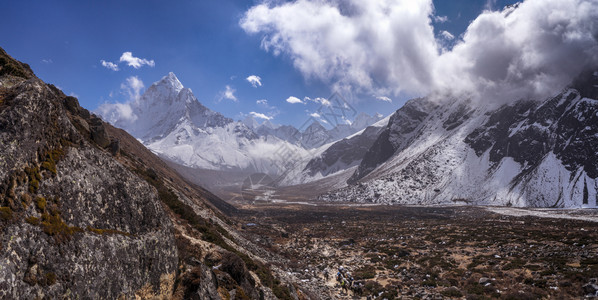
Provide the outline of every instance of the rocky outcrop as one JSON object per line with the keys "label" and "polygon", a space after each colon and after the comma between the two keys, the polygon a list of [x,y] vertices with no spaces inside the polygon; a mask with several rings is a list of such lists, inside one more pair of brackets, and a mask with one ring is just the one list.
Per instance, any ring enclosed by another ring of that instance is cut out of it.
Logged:
{"label": "rocky outcrop", "polygon": [[172,291],[178,263],[178,254],[173,233],[173,225],[164,210],[155,188],[113,159],[112,155],[103,149],[111,142],[100,119],[91,115],[79,106],[75,98],[66,96],[56,88],[41,81],[27,67],[0,51],[0,182],[0,268],[0,298],[64,298],[113,299],[122,296],[130,298],[139,293],[156,294]]}
{"label": "rocky outcrop", "polygon": [[436,105],[426,98],[409,100],[403,107],[398,110],[391,116],[387,126],[377,137],[370,148],[366,151],[358,168],[348,181],[349,184],[353,184],[371,172],[377,167],[385,162],[397,152],[407,148],[416,137],[417,131],[415,130],[420,127],[430,111],[434,109]]}
{"label": "rocky outcrop", "polygon": [[333,144],[320,155],[310,160],[303,171],[309,175],[314,176],[319,173],[324,176],[346,169],[359,164],[365,155],[379,135],[383,127],[368,126],[362,133],[339,141]]}

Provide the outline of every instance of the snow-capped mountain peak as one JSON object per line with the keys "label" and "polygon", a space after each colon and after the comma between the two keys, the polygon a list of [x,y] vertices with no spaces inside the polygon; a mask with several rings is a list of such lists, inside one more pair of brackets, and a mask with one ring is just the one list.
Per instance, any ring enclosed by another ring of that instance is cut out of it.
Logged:
{"label": "snow-capped mountain peak", "polygon": [[160,101],[169,100],[173,101],[177,98],[176,96],[185,88],[173,72],[171,72],[165,76],[161,79],[153,84],[149,87],[145,94],[151,95],[151,97],[145,97],[144,101],[145,100],[153,100]]}
{"label": "snow-capped mountain peak", "polygon": [[169,74],[165,76],[159,81],[158,80],[157,85],[167,86],[171,86],[174,90],[180,91],[183,87],[182,83],[180,81],[177,77],[173,72],[169,72]]}
{"label": "snow-capped mountain peak", "polygon": [[[190,89],[184,87],[175,74],[171,72],[153,84],[137,100],[124,104],[108,105],[97,112],[116,126],[124,129],[140,140],[152,151],[167,159],[189,167],[219,170],[230,170],[260,172],[273,174],[277,172],[280,164],[271,162],[275,152],[282,146],[293,149],[293,153],[301,154],[307,151],[299,146],[275,137],[271,138],[261,137],[254,132],[260,128],[276,129],[280,127],[267,121],[260,125],[253,117],[249,116],[242,122],[236,122],[202,105]],[[134,118],[112,118],[123,106],[127,106]],[[290,136],[295,134],[280,130]]]}
{"label": "snow-capped mountain peak", "polygon": [[[170,73],[151,85],[138,99],[124,105],[106,105],[98,112],[104,119],[116,126],[124,129],[137,138],[145,142],[149,142],[161,139],[183,124],[191,124],[195,127],[202,128],[217,126],[221,127],[233,121],[207,108],[200,103],[189,88],[185,88],[174,73]],[[115,118],[115,112],[120,112],[125,105],[130,111],[128,118],[121,117]]]}
{"label": "snow-capped mountain peak", "polygon": [[324,131],[326,131],[326,128],[317,121],[313,121],[305,130],[304,133],[308,134],[310,133],[314,133]]}
{"label": "snow-capped mountain peak", "polygon": [[274,124],[268,120],[265,120],[260,126],[266,127],[272,129],[276,129],[281,126]]}
{"label": "snow-capped mountain peak", "polygon": [[382,114],[377,113],[373,116],[371,116],[363,112],[361,112],[356,116],[354,120],[351,124],[351,128],[352,128],[357,131],[366,128],[366,127],[375,123],[383,118]]}
{"label": "snow-capped mountain peak", "polygon": [[249,128],[252,129],[256,129],[256,128],[261,125],[256,121],[254,117],[250,115],[249,115],[245,117],[245,119],[241,122]]}

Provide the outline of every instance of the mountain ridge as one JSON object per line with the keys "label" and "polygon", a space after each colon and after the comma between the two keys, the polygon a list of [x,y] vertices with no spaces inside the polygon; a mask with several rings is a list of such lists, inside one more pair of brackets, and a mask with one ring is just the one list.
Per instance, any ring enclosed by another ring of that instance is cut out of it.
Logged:
{"label": "mountain ridge", "polygon": [[598,77],[595,72],[589,72],[578,79],[568,88],[554,96],[544,100],[529,101],[521,100],[495,108],[479,106],[463,99],[450,99],[444,103],[424,98],[412,100],[393,114],[386,129],[382,132],[349,181],[350,186],[321,196],[321,200],[333,201],[343,199],[362,202],[405,204],[450,204],[458,202],[486,205],[548,207],[595,207],[598,203],[596,174],[598,154],[595,150],[598,145]]}
{"label": "mountain ridge", "polygon": [[[116,126],[124,129],[140,140],[151,150],[169,160],[184,166],[224,171],[261,172],[276,176],[287,171],[284,166],[288,159],[302,161],[309,157],[311,152],[319,152],[317,148],[343,138],[358,131],[380,119],[381,115],[370,116],[363,113],[357,116],[355,124],[340,125],[328,130],[315,119],[301,132],[291,125],[276,125],[267,120],[260,124],[252,116],[248,116],[242,121],[235,121],[205,107],[195,97],[190,89],[185,88],[180,82],[175,74],[171,72],[153,84],[137,99],[129,104],[132,116],[122,116],[119,112],[121,107],[106,105],[99,108],[98,112],[107,121]],[[280,155],[281,149],[293,155]]]}

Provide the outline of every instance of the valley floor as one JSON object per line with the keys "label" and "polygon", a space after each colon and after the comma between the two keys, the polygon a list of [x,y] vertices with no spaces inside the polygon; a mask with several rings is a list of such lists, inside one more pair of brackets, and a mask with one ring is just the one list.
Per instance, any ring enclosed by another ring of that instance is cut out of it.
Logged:
{"label": "valley floor", "polygon": [[[577,298],[596,292],[598,283],[598,210],[533,210],[509,208],[456,207],[340,206],[262,204],[244,207],[236,217],[240,231],[248,238],[286,259],[281,260],[278,267],[297,282],[313,291],[312,297],[327,299],[364,299],[368,296],[376,296],[380,299],[407,298],[429,299],[452,298],[482,299],[489,298],[515,299],[558,298]],[[336,276],[341,266],[344,278],[354,278],[353,289],[343,289]]]}

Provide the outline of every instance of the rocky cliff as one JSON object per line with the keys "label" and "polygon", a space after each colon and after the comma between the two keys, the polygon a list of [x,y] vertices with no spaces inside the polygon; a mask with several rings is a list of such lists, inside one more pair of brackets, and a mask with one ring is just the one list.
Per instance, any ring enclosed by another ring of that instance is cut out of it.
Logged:
{"label": "rocky cliff", "polygon": [[101,298],[129,297],[147,286],[157,292],[172,285],[178,262],[172,223],[165,213],[152,186],[115,161],[110,153],[102,149],[111,143],[101,126],[101,122],[79,107],[75,98],[64,96],[59,90],[35,77],[28,66],[15,61],[2,51],[0,62],[0,142],[0,207],[1,213],[0,298],[70,297]]}

